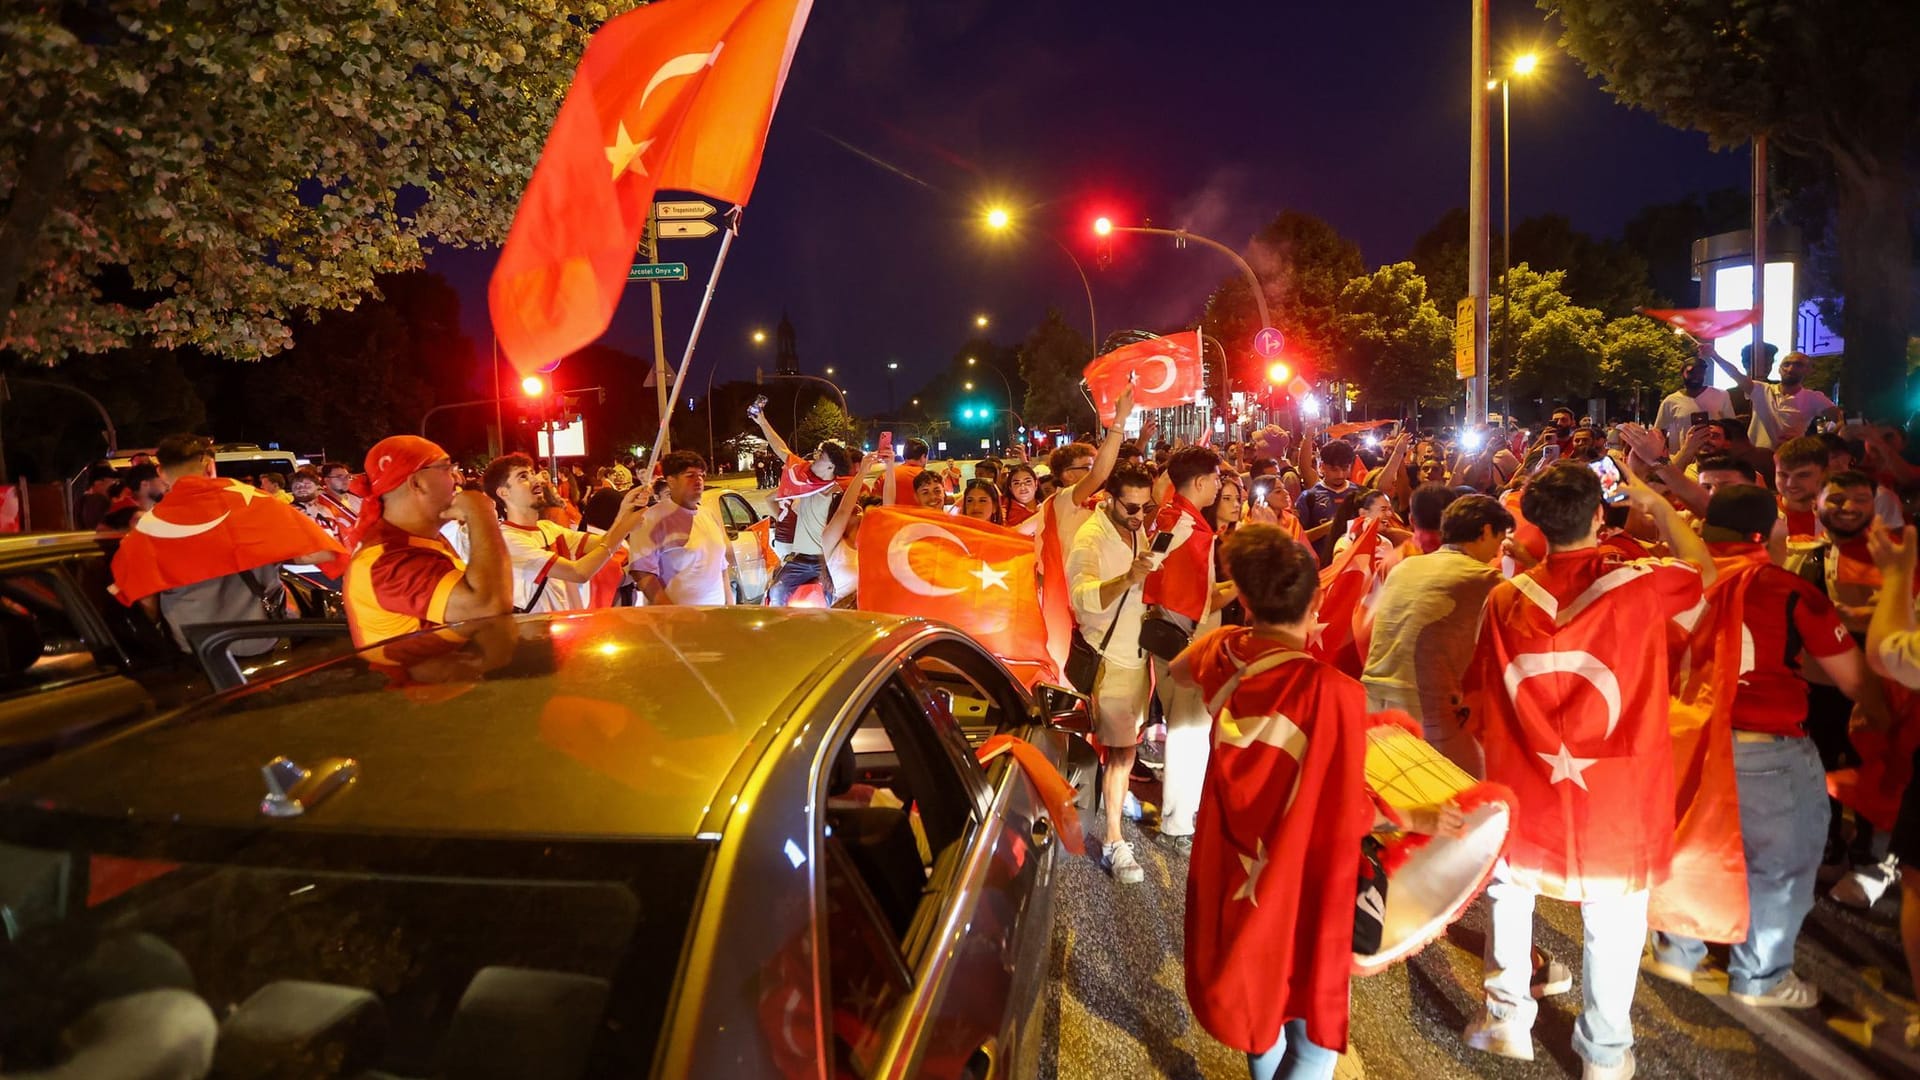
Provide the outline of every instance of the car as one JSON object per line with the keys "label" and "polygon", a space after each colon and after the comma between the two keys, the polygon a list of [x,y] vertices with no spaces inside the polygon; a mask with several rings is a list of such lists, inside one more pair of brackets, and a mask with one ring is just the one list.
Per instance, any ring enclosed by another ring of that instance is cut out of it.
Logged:
{"label": "car", "polygon": [[709,487],[702,494],[702,511],[715,513],[723,525],[734,555],[736,569],[732,582],[734,602],[738,604],[758,604],[763,603],[776,563],[769,560],[761,542],[763,530],[756,531],[755,526],[764,519],[746,497],[734,490]]}
{"label": "car", "polygon": [[[263,472],[278,473],[289,477],[304,463],[290,452],[274,448],[264,448],[252,443],[224,443],[215,445],[215,470],[218,477],[224,479],[256,478]],[[115,474],[124,476],[136,454],[154,455],[153,448],[120,451],[108,459],[108,466]]]}
{"label": "car", "polygon": [[11,1070],[72,1066],[74,1058],[209,1062],[215,1075],[542,1077],[1034,1076],[1057,851],[1064,830],[1010,754],[980,764],[972,748],[993,734],[1019,735],[1083,783],[1085,701],[1062,691],[1031,697],[998,661],[951,626],[908,617],[821,610],[661,607],[495,618],[417,634],[220,695],[0,779],[0,902],[11,941],[0,991],[0,1057]]}

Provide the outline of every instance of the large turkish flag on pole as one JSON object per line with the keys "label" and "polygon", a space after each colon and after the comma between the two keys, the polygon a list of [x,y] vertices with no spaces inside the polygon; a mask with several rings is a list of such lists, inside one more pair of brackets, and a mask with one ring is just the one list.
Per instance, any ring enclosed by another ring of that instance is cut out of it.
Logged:
{"label": "large turkish flag on pole", "polygon": [[500,347],[520,372],[546,369],[603,333],[619,303],[656,190],[692,191],[740,205],[749,199],[760,164],[765,136],[812,0],[659,0],[610,20],[591,38],[523,197],[489,286],[489,304]]}
{"label": "large turkish flag on pole", "polygon": [[1196,330],[1137,342],[1094,358],[1083,372],[1102,424],[1111,424],[1116,414],[1116,401],[1131,381],[1134,388],[1134,405],[1139,408],[1163,408],[1193,403],[1203,389],[1200,332]]}
{"label": "large turkish flag on pole", "polygon": [[1046,627],[1040,607],[1038,557],[1033,539],[1004,527],[920,507],[892,506],[869,509],[860,528],[857,603],[861,610],[936,618],[959,626],[996,656],[1025,669],[1020,674],[1052,678],[1055,666],[1047,650]]}

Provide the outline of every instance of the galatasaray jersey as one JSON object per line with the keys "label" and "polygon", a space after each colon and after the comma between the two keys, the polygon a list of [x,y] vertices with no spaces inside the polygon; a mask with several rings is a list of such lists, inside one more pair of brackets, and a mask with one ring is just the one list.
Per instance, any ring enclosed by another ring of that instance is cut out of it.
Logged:
{"label": "galatasaray jersey", "polygon": [[369,528],[351,557],[344,581],[344,604],[355,646],[364,647],[419,630],[444,625],[449,598],[465,574],[466,565],[440,535],[430,538],[415,536],[382,519]]}

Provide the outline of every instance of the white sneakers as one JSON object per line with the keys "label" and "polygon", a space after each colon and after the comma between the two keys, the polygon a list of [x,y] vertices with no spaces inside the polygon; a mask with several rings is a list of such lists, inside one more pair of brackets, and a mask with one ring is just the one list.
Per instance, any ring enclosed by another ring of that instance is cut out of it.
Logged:
{"label": "white sneakers", "polygon": [[1466,1028],[1463,1041],[1470,1047],[1501,1056],[1528,1062],[1534,1060],[1532,1041],[1530,1029],[1515,1022],[1498,1020],[1485,1010]]}
{"label": "white sneakers", "polygon": [[1131,844],[1124,840],[1110,842],[1104,846],[1103,854],[1107,869],[1116,881],[1122,884],[1137,884],[1144,880],[1144,870],[1136,860]]}
{"label": "white sneakers", "polygon": [[1583,1062],[1582,1080],[1629,1080],[1634,1076],[1637,1067],[1632,1049],[1627,1049],[1619,1065],[1603,1066],[1588,1062]]}
{"label": "white sneakers", "polygon": [[1817,987],[1801,979],[1790,970],[1776,985],[1764,993],[1755,995],[1751,994],[1731,993],[1729,996],[1743,1004],[1754,1007],[1771,1007],[1800,1009],[1811,1008],[1819,1004],[1821,996]]}
{"label": "white sneakers", "polygon": [[1831,888],[1828,895],[1836,902],[1849,907],[1862,910],[1872,908],[1898,876],[1897,856],[1889,855],[1881,862],[1872,866],[1856,867],[1842,876]]}

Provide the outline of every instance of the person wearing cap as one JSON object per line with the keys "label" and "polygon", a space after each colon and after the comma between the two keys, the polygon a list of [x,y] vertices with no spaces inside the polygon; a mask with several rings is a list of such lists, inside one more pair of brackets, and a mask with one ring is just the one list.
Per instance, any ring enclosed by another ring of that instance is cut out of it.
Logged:
{"label": "person wearing cap", "polygon": [[[381,440],[369,451],[366,461],[367,494],[362,503],[353,552],[345,577],[345,609],[355,645],[364,647],[416,631],[468,619],[507,614],[512,610],[513,588],[509,558],[490,496],[477,490],[456,491],[449,455],[436,444],[421,437],[402,435]],[[465,527],[470,556],[464,562],[448,544],[440,529],[449,521]]]}
{"label": "person wearing cap", "polygon": [[[1766,544],[1779,514],[1772,495],[1757,485],[1735,484],[1719,487],[1708,502],[1702,533],[1720,575],[1707,593],[1705,613],[1693,631],[1694,665],[1738,662],[1739,668],[1730,718],[1748,896],[1748,933],[1732,946],[1727,966],[1730,997],[1752,1007],[1811,1008],[1819,1002],[1819,990],[1793,973],[1795,942],[1811,907],[1829,819],[1825,768],[1805,728],[1809,687],[1799,668],[1802,655],[1871,716],[1882,707],[1868,676],[1863,658],[1822,589],[1770,561]],[[1643,965],[1649,972],[1690,987],[1707,947],[1698,939],[1655,931],[1653,955]],[[1701,655],[1703,644],[1722,640],[1720,629],[1730,619],[1740,620],[1738,656]]]}

